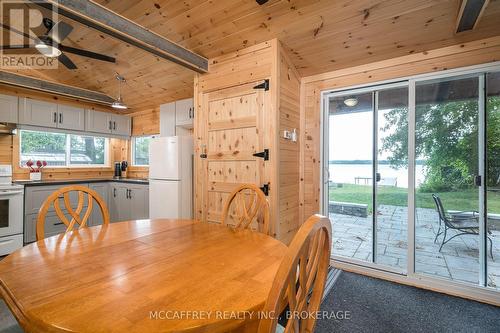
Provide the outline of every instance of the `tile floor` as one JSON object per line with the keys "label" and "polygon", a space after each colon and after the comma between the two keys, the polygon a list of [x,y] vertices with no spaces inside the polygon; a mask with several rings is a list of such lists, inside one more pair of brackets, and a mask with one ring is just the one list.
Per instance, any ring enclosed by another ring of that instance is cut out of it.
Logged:
{"label": "tile floor", "polygon": [[[438,227],[438,217],[435,210],[418,208],[416,215],[416,250],[415,255],[416,271],[422,273],[470,283],[478,284],[479,268],[479,237],[474,235],[468,235],[458,236],[443,246],[441,253],[439,251],[442,235],[435,244],[434,240]],[[403,207],[385,205],[379,207],[377,227],[377,262],[381,264],[395,268],[402,271],[406,271],[407,259],[407,209]],[[332,253],[336,255],[371,261],[372,255],[372,231],[371,216],[365,218],[339,214],[330,214],[333,225],[333,244]],[[490,256],[488,243],[488,286],[500,289],[500,231],[492,231],[493,251],[494,260]],[[456,232],[452,230],[452,235]]]}

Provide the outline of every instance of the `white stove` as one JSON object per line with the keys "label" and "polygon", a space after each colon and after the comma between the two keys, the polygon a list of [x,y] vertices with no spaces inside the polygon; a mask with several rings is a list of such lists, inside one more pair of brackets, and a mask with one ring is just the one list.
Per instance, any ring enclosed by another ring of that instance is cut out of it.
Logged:
{"label": "white stove", "polygon": [[12,184],[12,169],[11,165],[0,165],[0,256],[6,255],[14,251],[23,246],[23,214],[24,186]]}

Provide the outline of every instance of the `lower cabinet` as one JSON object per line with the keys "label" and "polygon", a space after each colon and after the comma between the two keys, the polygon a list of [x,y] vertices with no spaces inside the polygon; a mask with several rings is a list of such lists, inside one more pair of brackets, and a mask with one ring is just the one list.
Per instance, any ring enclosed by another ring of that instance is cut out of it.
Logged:
{"label": "lower cabinet", "polygon": [[[79,185],[87,186],[98,193],[106,204],[108,208],[111,222],[115,222],[149,218],[149,186],[146,184],[137,184],[117,182],[97,182],[99,183],[81,184]],[[24,233],[24,243],[36,242],[36,227],[38,211],[46,198],[56,190],[65,185],[50,185],[48,186],[27,186],[25,192]],[[48,237],[62,233],[66,230],[66,226],[57,216],[53,208],[51,208],[46,215],[45,226],[45,236]],[[88,221],[88,226],[94,226],[102,224],[103,220],[102,215],[97,203],[94,200],[91,215]],[[69,197],[74,209],[78,200],[76,195]],[[87,206],[87,201],[85,197],[85,203],[82,212],[82,216],[86,212]],[[68,219],[71,220],[70,216],[64,208],[63,211]]]}
{"label": "lower cabinet", "polygon": [[141,184],[117,183],[111,183],[109,196],[110,198],[110,213],[112,222],[141,219],[145,219],[149,218],[149,186]]}

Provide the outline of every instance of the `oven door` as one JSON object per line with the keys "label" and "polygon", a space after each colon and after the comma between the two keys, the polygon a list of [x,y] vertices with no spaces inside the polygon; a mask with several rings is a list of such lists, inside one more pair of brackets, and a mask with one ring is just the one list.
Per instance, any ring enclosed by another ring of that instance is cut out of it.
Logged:
{"label": "oven door", "polygon": [[2,190],[0,193],[0,237],[23,233],[23,190]]}

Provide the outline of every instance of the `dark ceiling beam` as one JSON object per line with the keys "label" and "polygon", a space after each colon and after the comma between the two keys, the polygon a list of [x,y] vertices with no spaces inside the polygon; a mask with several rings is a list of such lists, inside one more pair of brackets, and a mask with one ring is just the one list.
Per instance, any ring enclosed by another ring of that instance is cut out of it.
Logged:
{"label": "dark ceiling beam", "polygon": [[88,0],[48,0],[40,2],[40,0],[30,0],[34,3],[50,10],[57,10],[58,14],[78,22],[150,53],[161,58],[171,61],[196,72],[205,74],[208,70],[208,60],[205,58],[165,38],[110,10],[105,7]]}
{"label": "dark ceiling beam", "polygon": [[112,97],[100,92],[70,86],[22,75],[17,74],[10,72],[0,71],[0,83],[34,90],[49,93],[66,96],[74,98],[98,103],[107,105],[111,105],[114,101]]}
{"label": "dark ceiling beam", "polygon": [[476,28],[490,0],[462,0],[460,8],[457,19],[456,28],[456,33],[472,30]]}

